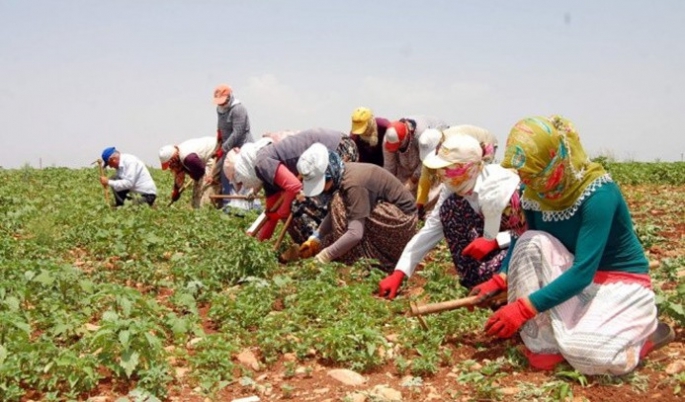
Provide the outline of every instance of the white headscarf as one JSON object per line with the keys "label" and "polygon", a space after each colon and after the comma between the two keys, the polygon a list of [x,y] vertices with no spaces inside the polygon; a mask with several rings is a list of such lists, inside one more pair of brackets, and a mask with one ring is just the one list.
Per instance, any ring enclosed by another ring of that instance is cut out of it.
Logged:
{"label": "white headscarf", "polygon": [[243,188],[258,189],[262,184],[256,173],[255,169],[257,153],[263,148],[273,142],[271,138],[260,138],[258,141],[244,144],[237,155],[234,166],[235,174],[234,172],[235,184],[242,183]]}
{"label": "white headscarf", "polygon": [[232,184],[237,184],[235,177],[235,165],[238,158],[239,153],[239,149],[235,148],[229,151],[224,159],[223,168],[224,174]]}

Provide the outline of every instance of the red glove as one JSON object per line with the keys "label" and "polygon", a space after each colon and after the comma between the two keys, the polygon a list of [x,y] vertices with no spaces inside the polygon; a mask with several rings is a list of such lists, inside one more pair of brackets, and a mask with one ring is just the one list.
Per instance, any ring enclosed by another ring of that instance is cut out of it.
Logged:
{"label": "red glove", "polygon": [[464,256],[469,256],[475,259],[480,261],[487,255],[493,251],[498,249],[500,247],[495,239],[487,239],[483,237],[479,237],[474,240],[467,246],[463,250],[461,254]]}
{"label": "red glove", "polygon": [[495,273],[489,280],[482,283],[474,287],[469,294],[469,296],[480,295],[487,297],[495,294],[507,289],[507,284],[504,278],[500,274]]}
{"label": "red glove", "polygon": [[495,336],[502,338],[508,338],[514,335],[522,325],[536,315],[535,311],[525,303],[523,299],[519,299],[515,302],[504,306],[498,309],[488,320],[485,325],[485,330],[488,335]]}
{"label": "red glove", "polygon": [[223,157],[223,153],[222,144],[223,144],[221,132],[218,128],[217,131],[217,148],[212,156],[213,157],[217,160],[221,159],[222,155]]}
{"label": "red glove", "polygon": [[399,270],[395,270],[392,274],[389,275],[379,283],[379,293],[381,297],[386,297],[389,299],[394,299],[403,280],[405,276],[403,272]]}

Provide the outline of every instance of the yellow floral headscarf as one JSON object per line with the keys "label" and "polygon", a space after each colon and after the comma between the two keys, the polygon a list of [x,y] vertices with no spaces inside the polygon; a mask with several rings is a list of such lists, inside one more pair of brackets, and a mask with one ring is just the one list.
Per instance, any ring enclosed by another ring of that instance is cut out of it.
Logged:
{"label": "yellow floral headscarf", "polygon": [[568,215],[573,215],[577,206],[577,201],[582,198],[590,185],[600,178],[604,181],[610,181],[608,174],[601,165],[590,161],[580,142],[578,134],[570,121],[560,116],[532,117],[521,120],[512,128],[507,141],[504,158],[501,165],[506,168],[512,168],[517,170],[522,181],[526,186],[523,195],[524,199],[538,204],[541,211],[563,211],[576,206]]}

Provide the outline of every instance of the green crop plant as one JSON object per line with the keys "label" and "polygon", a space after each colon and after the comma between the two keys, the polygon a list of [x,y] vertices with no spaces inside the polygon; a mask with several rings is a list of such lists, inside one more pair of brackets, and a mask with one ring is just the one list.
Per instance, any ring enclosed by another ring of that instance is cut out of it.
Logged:
{"label": "green crop plant", "polygon": [[[186,198],[168,208],[165,202],[172,185],[169,173],[151,169],[160,191],[156,208],[129,206],[113,209],[105,205],[97,169],[0,169],[0,400],[6,401],[36,400],[84,400],[99,393],[103,384],[116,383],[122,400],[149,401],[170,399],[176,389],[197,390],[204,397],[220,399],[224,391],[243,386],[255,393],[270,391],[278,397],[298,398],[300,376],[290,377],[295,367],[323,365],[371,373],[389,366],[402,375],[413,375],[412,383],[430,384],[432,374],[450,368],[458,377],[450,393],[456,400],[547,400],[580,399],[585,386],[624,384],[639,392],[647,387],[644,375],[608,379],[582,376],[566,365],[545,376],[536,394],[527,383],[520,383],[518,395],[499,395],[503,374],[529,369],[514,341],[498,345],[504,356],[478,362],[478,371],[458,356],[466,349],[486,353],[491,346],[481,334],[490,309],[460,309],[424,317],[430,330],[423,329],[416,318],[408,317],[409,302],[430,303],[460,298],[469,294],[456,278],[450,252],[443,241],[431,252],[395,301],[383,300],[374,294],[386,274],[374,266],[374,261],[362,260],[349,267],[338,263],[320,264],[311,259],[279,265],[272,242],[260,242],[243,234],[257,214],[249,213],[243,220],[211,208],[191,209]],[[682,242],[673,236],[682,225],[684,199],[676,186],[685,186],[685,163],[621,163],[602,161],[629,199],[637,232],[651,259],[662,263],[651,271],[660,318],[677,326],[685,326]],[[287,365],[285,375],[299,382],[276,388],[248,377],[257,374],[235,362],[236,353],[247,348],[257,351],[260,365],[278,368],[284,353],[295,354],[297,361]],[[682,396],[683,377],[677,374],[663,378],[661,392]]]}

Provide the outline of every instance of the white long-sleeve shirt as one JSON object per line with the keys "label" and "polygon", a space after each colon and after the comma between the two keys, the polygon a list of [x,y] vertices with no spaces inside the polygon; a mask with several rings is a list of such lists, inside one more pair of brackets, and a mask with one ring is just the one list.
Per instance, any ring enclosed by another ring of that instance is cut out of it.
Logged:
{"label": "white long-sleeve shirt", "polygon": [[120,153],[120,161],[114,178],[108,181],[109,186],[115,191],[129,190],[141,194],[157,194],[156,186],[146,166],[140,159],[133,155],[129,154]]}
{"label": "white long-sleeve shirt", "polygon": [[215,152],[217,143],[216,137],[210,136],[190,139],[178,144],[179,157],[182,162],[189,154],[194,153],[204,162],[207,163]]}
{"label": "white long-sleeve shirt", "polygon": [[[438,201],[426,219],[424,225],[406,245],[396,265],[395,270],[401,270],[408,278],[412,275],[418,263],[422,261],[426,254],[434,248],[444,237],[443,227],[440,217],[440,209],[445,200],[454,193],[444,185],[441,185]],[[481,213],[481,201],[478,194],[482,189],[484,185],[488,188],[494,188],[493,183],[504,190],[498,197],[509,200],[519,181],[516,174],[497,165],[486,165],[477,180],[472,194],[464,197],[476,212]],[[498,229],[501,219],[501,214],[508,203],[507,201],[498,214],[484,214],[485,227],[493,227],[495,224]],[[501,249],[509,246],[511,239],[510,231],[497,232],[495,237]],[[492,208],[485,209],[494,210]]]}

